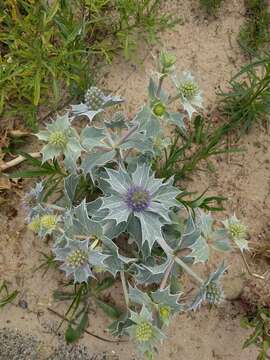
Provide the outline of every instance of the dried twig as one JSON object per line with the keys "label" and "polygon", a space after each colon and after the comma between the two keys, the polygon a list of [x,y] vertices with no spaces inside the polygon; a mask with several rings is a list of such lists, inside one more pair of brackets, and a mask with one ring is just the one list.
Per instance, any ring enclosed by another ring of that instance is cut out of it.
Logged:
{"label": "dried twig", "polygon": [[[24,156],[20,155],[19,156],[12,160],[2,164],[0,164],[0,172],[8,169],[17,165],[26,160],[26,158]],[[36,152],[34,153],[30,153],[29,155],[34,158],[38,158],[41,157],[41,153],[40,152]]]}

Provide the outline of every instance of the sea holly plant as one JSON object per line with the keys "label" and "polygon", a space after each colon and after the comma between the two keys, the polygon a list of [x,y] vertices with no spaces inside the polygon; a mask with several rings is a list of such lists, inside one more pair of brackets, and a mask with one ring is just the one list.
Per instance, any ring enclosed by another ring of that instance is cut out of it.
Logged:
{"label": "sea holly plant", "polygon": [[[241,251],[247,250],[246,227],[234,216],[223,222],[217,222],[210,212],[202,209],[203,201],[183,201],[183,192],[174,177],[159,178],[155,170],[156,158],[162,161],[161,155],[168,145],[164,134],[166,130],[186,132],[194,112],[199,111],[202,104],[199,87],[191,75],[184,74],[180,80],[174,75],[176,58],[164,52],[160,56],[156,77],[151,77],[148,89],[149,99],[130,120],[119,108],[122,98],[107,94],[95,87],[90,88],[85,95],[85,103],[71,106],[64,115],[59,116],[36,135],[44,142],[42,164],[53,164],[60,174],[57,195],[47,188],[48,178],[44,178],[27,196],[29,213],[28,218],[29,228],[50,246],[53,258],[69,285],[74,283],[74,292],[57,297],[73,301],[67,313],[73,316],[69,323],[67,339],[77,339],[87,325],[86,316],[92,300],[116,321],[109,328],[115,336],[130,335],[142,356],[152,360],[160,342],[166,338],[166,328],[175,314],[198,309],[204,303],[216,305],[225,300],[220,280],[228,268],[223,263],[206,277],[199,274],[192,269],[194,264],[208,262],[212,254],[218,251],[225,253],[239,247]],[[122,314],[100,298],[101,291],[114,284],[113,279],[122,283],[124,304]],[[165,80],[171,80],[175,87],[175,94],[169,95],[164,88]],[[182,105],[181,111],[175,112],[174,102]],[[90,119],[84,127],[81,122],[82,116]],[[81,322],[73,330],[74,320],[79,318]],[[112,114],[117,104],[116,113]],[[193,291],[195,282],[197,290]]]}

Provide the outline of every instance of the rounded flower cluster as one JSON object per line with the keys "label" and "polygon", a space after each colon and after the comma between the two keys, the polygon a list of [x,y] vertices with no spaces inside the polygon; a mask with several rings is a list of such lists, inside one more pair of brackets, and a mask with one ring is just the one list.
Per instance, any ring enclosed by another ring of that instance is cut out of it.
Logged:
{"label": "rounded flower cluster", "polygon": [[138,324],[136,328],[135,336],[137,341],[140,342],[145,342],[149,341],[154,337],[154,333],[153,328],[151,324],[147,322],[141,322],[143,323]]}
{"label": "rounded flower cluster", "polygon": [[190,99],[197,95],[199,93],[199,89],[197,85],[193,82],[191,81],[187,81],[182,84],[181,83],[180,90],[181,94],[187,99]]}
{"label": "rounded flower cluster", "polygon": [[70,255],[68,255],[67,259],[68,265],[74,268],[77,268],[85,265],[88,259],[88,255],[86,251],[79,249],[75,249],[77,250],[72,251]]}
{"label": "rounded flower cluster", "polygon": [[105,95],[104,94],[99,88],[92,86],[87,91],[85,95],[85,103],[88,107],[89,108],[93,110],[96,110],[101,109],[104,103],[104,99]]}
{"label": "rounded flower cluster", "polygon": [[160,102],[156,103],[153,107],[153,112],[156,116],[160,117],[164,115],[166,111],[166,107]]}
{"label": "rounded flower cluster", "polygon": [[40,226],[47,230],[54,230],[56,228],[57,222],[57,216],[50,214],[46,215],[43,215],[40,219]]}
{"label": "rounded flower cluster", "polygon": [[68,141],[68,139],[65,133],[61,131],[54,131],[56,132],[52,132],[49,136],[49,141],[48,139],[49,144],[50,144],[62,149],[65,148],[66,145]]}
{"label": "rounded flower cluster", "polygon": [[138,186],[131,187],[128,191],[126,198],[126,202],[129,208],[133,211],[140,212],[148,208],[150,204],[150,195],[148,191]]}
{"label": "rounded flower cluster", "polygon": [[161,307],[160,307],[159,311],[160,317],[164,320],[168,320],[170,316],[170,308],[167,306],[163,306]]}
{"label": "rounded flower cluster", "polygon": [[206,300],[211,304],[217,304],[221,302],[223,295],[222,291],[218,285],[214,282],[212,282],[208,284],[206,288]]}
{"label": "rounded flower cluster", "polygon": [[247,229],[245,225],[239,222],[237,222],[229,225],[229,229],[230,235],[234,238],[238,239],[242,239],[246,237],[247,233]]}

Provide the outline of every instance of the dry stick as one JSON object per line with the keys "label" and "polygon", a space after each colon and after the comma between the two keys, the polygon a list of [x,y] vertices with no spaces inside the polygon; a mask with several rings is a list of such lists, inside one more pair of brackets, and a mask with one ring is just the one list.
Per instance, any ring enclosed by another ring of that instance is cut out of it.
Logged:
{"label": "dry stick", "polygon": [[[104,338],[89,331],[85,329],[82,331],[89,335],[94,337],[105,342],[113,343],[124,342],[128,342],[124,340],[112,340]],[[51,312],[52,313],[57,316],[64,321],[69,322],[70,322],[74,325],[78,325],[74,320],[70,320],[64,316],[52,309],[48,307],[47,310]]]}
{"label": "dry stick", "polygon": [[[20,155],[19,156],[12,160],[1,165],[0,166],[0,172],[3,171],[4,171],[19,164],[24,161],[27,160],[24,156]],[[29,155],[34,158],[38,158],[41,157],[41,153],[40,152],[36,152],[34,153],[30,153]]]}
{"label": "dry stick", "polygon": [[127,308],[129,307],[129,299],[127,286],[125,276],[124,271],[120,271],[120,276],[122,284],[123,290],[125,301]]}
{"label": "dry stick", "polygon": [[250,275],[256,278],[258,278],[264,280],[265,280],[264,276],[254,273],[252,273],[245,257],[241,250],[239,250],[240,254],[242,258],[246,268],[249,274]]}

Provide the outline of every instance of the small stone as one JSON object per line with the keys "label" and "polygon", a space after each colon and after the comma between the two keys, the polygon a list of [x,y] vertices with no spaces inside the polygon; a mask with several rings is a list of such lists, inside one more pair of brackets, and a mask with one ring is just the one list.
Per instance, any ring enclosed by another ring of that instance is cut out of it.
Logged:
{"label": "small stone", "polygon": [[226,300],[234,300],[238,299],[241,295],[243,291],[244,287],[244,279],[238,276],[238,277],[231,278],[225,277],[222,282],[222,285],[224,292]]}
{"label": "small stone", "polygon": [[20,301],[19,299],[18,305],[23,309],[28,309],[28,304],[25,300],[21,299]]}

